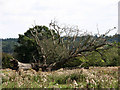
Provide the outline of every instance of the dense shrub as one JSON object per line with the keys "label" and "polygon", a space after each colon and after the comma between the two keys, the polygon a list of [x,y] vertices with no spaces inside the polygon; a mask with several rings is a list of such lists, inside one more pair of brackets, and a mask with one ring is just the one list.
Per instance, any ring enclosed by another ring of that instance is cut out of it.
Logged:
{"label": "dense shrub", "polygon": [[5,53],[2,53],[2,68],[10,68],[11,67],[10,60],[10,59],[14,58],[9,54]]}

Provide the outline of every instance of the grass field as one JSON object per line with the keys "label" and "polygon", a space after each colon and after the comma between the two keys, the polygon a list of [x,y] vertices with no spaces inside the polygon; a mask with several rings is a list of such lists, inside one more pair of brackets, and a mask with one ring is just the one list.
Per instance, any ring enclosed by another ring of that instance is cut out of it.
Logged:
{"label": "grass field", "polygon": [[79,69],[67,70],[60,69],[56,71],[50,72],[43,72],[40,70],[37,72],[31,69],[26,71],[20,70],[17,73],[15,70],[7,69],[2,69],[1,71],[2,73],[0,75],[2,78],[2,88],[118,88],[118,67],[91,67],[88,69],[82,69],[84,68]]}

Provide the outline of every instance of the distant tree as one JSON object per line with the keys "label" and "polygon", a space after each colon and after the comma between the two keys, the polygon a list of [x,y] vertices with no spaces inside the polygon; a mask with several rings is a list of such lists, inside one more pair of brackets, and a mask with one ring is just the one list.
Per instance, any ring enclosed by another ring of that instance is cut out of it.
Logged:
{"label": "distant tree", "polygon": [[14,50],[14,46],[18,44],[17,42],[17,38],[10,38],[6,39],[2,39],[2,52],[10,54],[13,54]]}

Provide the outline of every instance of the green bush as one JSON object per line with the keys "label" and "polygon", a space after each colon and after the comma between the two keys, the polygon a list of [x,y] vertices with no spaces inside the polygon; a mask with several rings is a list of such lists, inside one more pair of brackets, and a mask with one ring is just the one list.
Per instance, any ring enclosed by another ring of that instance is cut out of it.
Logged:
{"label": "green bush", "polygon": [[85,63],[85,59],[82,57],[77,57],[72,59],[75,59],[73,60],[69,60],[69,62],[65,63],[63,67],[75,67],[81,65],[84,61]]}
{"label": "green bush", "polygon": [[2,53],[2,68],[10,68],[10,59],[12,59],[14,58],[10,55],[6,53]]}
{"label": "green bush", "polygon": [[98,66],[119,66],[120,64],[119,60],[120,56],[119,54],[120,50],[118,47],[120,46],[120,43],[112,43],[115,45],[109,49],[102,51],[104,50],[100,50],[100,54],[101,52],[103,56],[101,58],[101,55],[97,52],[93,51],[95,52],[91,52],[91,54],[87,56],[85,57],[87,58],[83,57],[77,57],[73,59],[75,60],[68,60],[70,61],[65,64],[64,63],[64,67],[73,67],[80,66],[84,61],[85,63],[81,66],[83,67]]}

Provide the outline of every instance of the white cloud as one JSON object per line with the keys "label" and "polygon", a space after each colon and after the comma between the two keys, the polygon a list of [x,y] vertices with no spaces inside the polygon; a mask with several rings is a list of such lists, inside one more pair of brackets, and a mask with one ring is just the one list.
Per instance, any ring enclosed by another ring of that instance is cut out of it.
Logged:
{"label": "white cloud", "polygon": [[119,0],[0,0],[0,13],[1,11],[0,18],[0,35],[2,38],[13,37],[18,37],[18,34],[22,34],[23,33],[30,27],[34,24],[34,20],[35,20],[37,24],[43,25],[48,25],[51,19],[52,19],[56,18],[60,23],[64,23],[73,25],[77,25],[81,27],[82,28],[86,29],[89,31],[96,32],[96,24],[98,24],[100,29],[102,29],[101,33],[104,33],[106,29],[113,28],[111,27],[117,26],[117,4]]}

